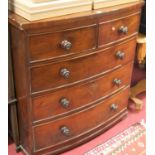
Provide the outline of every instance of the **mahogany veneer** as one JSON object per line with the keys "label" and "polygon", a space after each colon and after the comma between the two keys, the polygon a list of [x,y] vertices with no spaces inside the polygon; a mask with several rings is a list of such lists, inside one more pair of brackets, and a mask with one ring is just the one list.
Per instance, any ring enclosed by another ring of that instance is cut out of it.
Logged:
{"label": "mahogany veneer", "polygon": [[[97,78],[90,80],[87,82],[77,85],[70,87],[65,88],[58,91],[43,95],[42,97],[38,96],[33,98],[32,101],[33,118],[34,122],[41,121],[45,119],[53,119],[54,117],[58,117],[66,115],[69,113],[73,113],[73,111],[79,111],[79,109],[82,109],[89,106],[89,105],[93,104],[102,98],[103,98],[107,95],[116,91],[123,88],[125,84],[126,85],[130,85],[130,77],[132,73],[132,67],[133,63],[128,63],[128,64],[113,70],[109,73]],[[64,97],[70,102],[68,106],[64,107],[60,102]],[[116,85],[114,82],[115,77],[122,80],[122,82],[120,85]],[[69,92],[75,92],[73,93],[67,93]]]}
{"label": "mahogany veneer", "polygon": [[[99,25],[99,46],[103,46],[104,44],[113,43],[111,42],[118,40],[116,41],[123,39],[121,38],[127,37],[133,35],[138,32],[138,27],[140,20],[139,15],[139,11],[138,13],[134,13],[130,15],[116,19],[115,19],[108,21],[101,22]],[[127,32],[122,33],[121,28],[127,28]],[[106,34],[104,37],[103,34]]]}
{"label": "mahogany veneer", "polygon": [[15,75],[15,84],[18,103],[18,108],[20,140],[20,148],[28,155],[59,154],[64,151],[70,149],[87,141],[102,133],[127,115],[127,105],[129,94],[129,89],[136,44],[136,40],[143,1],[133,3],[127,4],[65,16],[56,18],[51,18],[39,21],[31,22],[13,13],[9,12],[9,18],[11,37],[12,41],[11,45]]}
{"label": "mahogany veneer", "polygon": [[[88,108],[77,113],[71,115],[62,119],[52,121],[44,124],[38,125],[33,128],[34,133],[35,149],[37,151],[44,148],[52,146],[60,146],[58,145],[64,142],[64,146],[67,141],[68,140],[72,141],[73,137],[75,141],[80,141],[83,135],[89,131],[90,132],[96,128],[103,125],[110,118],[111,118],[116,115],[120,112],[126,109],[126,108],[128,101],[129,89],[125,89],[125,90],[118,93],[111,97],[92,105]],[[70,131],[65,137],[60,131],[63,126],[64,126],[66,126]],[[112,103],[118,103],[118,109],[116,110],[111,110],[110,108]]]}
{"label": "mahogany veneer", "polygon": [[[81,28],[70,30],[65,30],[61,32],[52,33],[48,34],[41,35],[37,35],[30,37],[29,43],[30,49],[30,57],[32,62],[35,61],[39,60],[50,59],[58,57],[63,57],[61,56],[69,55],[73,53],[79,53],[84,51],[88,51],[96,48],[96,38],[97,40],[96,32],[97,30],[96,25],[92,25],[92,26]],[[69,49],[68,50],[61,48],[60,43],[64,40],[68,40],[72,45],[73,46]],[[81,37],[81,36],[84,36],[82,40]]]}
{"label": "mahogany veneer", "polygon": [[[81,56],[77,58],[75,57],[71,59],[67,60],[64,60],[60,62],[49,63],[47,64],[43,64],[31,67],[31,89],[32,93],[36,93],[43,90],[51,89],[55,89],[55,87],[64,87],[67,85],[71,85],[72,83],[79,82],[83,81],[89,78],[95,77],[103,74],[110,69],[126,63],[134,59],[134,54],[135,44],[133,44],[135,41],[135,37],[134,40],[124,43],[126,44],[116,45],[107,49],[105,49],[102,51],[98,51],[97,53],[93,53],[90,55]],[[60,73],[62,69],[67,69],[70,73],[69,77],[67,78],[62,78],[64,77],[60,75]],[[117,55],[118,51],[123,51],[124,53],[124,57],[123,59],[117,58],[116,53]],[[126,46],[130,46],[127,49]]]}

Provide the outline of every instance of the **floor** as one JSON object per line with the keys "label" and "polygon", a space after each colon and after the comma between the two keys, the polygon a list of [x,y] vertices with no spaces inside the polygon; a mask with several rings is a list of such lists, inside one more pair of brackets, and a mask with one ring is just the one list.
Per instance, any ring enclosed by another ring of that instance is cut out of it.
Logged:
{"label": "floor", "polygon": [[[139,112],[134,112],[129,111],[129,113],[127,117],[119,123],[117,124],[113,127],[101,135],[90,141],[89,142],[74,149],[64,153],[61,155],[81,155],[85,153],[85,152],[106,141],[112,137],[116,135],[127,128],[133,124],[137,122],[144,121],[145,123],[146,119],[145,120],[146,112],[145,113],[146,106],[146,102],[145,93],[142,94],[138,96],[144,101],[144,105],[142,110]],[[132,85],[133,85],[139,80],[145,78],[145,72],[135,67],[133,72]],[[23,155],[23,153],[16,153],[15,148],[15,144],[10,142],[8,148],[8,155]],[[130,100],[129,102],[131,104],[132,104]]]}

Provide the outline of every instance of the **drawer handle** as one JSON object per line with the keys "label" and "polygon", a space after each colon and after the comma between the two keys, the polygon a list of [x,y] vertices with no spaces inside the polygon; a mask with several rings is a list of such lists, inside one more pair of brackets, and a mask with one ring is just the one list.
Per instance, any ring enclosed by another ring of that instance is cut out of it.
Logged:
{"label": "drawer handle", "polygon": [[60,128],[61,132],[64,136],[69,136],[70,135],[70,131],[68,127],[64,126]]}
{"label": "drawer handle", "polygon": [[120,79],[114,79],[114,81],[113,81],[115,85],[119,86],[120,84],[121,86],[122,82]]}
{"label": "drawer handle", "polygon": [[63,98],[60,100],[60,104],[65,108],[68,108],[70,104],[70,102],[67,98]]}
{"label": "drawer handle", "polygon": [[119,28],[119,32],[123,34],[127,34],[128,32],[128,27],[124,26],[122,26]]}
{"label": "drawer handle", "polygon": [[120,59],[124,59],[125,55],[125,53],[121,51],[117,51],[116,53],[116,57]]}
{"label": "drawer handle", "polygon": [[112,109],[110,110],[114,110],[114,111],[118,109],[118,105],[116,104],[112,104],[110,108]]}
{"label": "drawer handle", "polygon": [[60,70],[60,75],[66,79],[69,78],[70,72],[68,69],[64,68]]}
{"label": "drawer handle", "polygon": [[67,40],[63,40],[60,45],[61,45],[62,48],[66,50],[70,50],[72,46],[72,43]]}

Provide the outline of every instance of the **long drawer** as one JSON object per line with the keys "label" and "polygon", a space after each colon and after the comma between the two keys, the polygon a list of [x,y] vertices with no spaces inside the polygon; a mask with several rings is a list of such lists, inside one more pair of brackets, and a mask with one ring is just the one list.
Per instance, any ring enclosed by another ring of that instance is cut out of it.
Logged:
{"label": "long drawer", "polygon": [[34,138],[35,144],[35,149],[36,151],[41,149],[50,147],[57,146],[60,144],[64,143],[64,144],[72,140],[76,140],[76,138],[79,138],[83,135],[90,132],[96,128],[101,125],[106,121],[118,114],[127,107],[129,91],[129,88],[128,88],[116,94],[109,98],[105,99],[105,100],[98,103],[97,105],[93,106],[86,110],[84,110],[79,113],[74,114],[59,120],[57,120],[36,126],[33,127]]}
{"label": "long drawer", "polygon": [[110,43],[110,44],[121,39],[123,39],[138,32],[139,22],[140,18],[140,14],[138,13],[136,14],[127,16],[120,19],[114,19],[109,21],[105,21],[105,22],[99,24],[99,47],[103,46]]}
{"label": "long drawer", "polygon": [[50,89],[54,89],[62,87],[65,87],[74,83],[81,82],[87,79],[89,79],[102,74],[107,71],[113,68],[114,67],[125,64],[130,61],[133,60],[134,56],[135,46],[135,37],[131,40],[123,43],[119,45],[116,45],[105,50],[88,56],[76,58],[56,63],[52,64],[53,63],[40,66],[33,66],[31,69],[31,75],[32,93],[36,93],[36,92]]}
{"label": "long drawer", "polygon": [[32,106],[33,120],[34,122],[39,121],[41,121],[47,119],[55,118],[67,115],[78,111],[91,105],[96,103],[98,99],[99,100],[105,97],[105,95],[109,95],[109,93],[111,93],[120,89],[125,86],[129,85],[130,83],[132,71],[132,67],[133,63],[131,62],[114,71],[107,74],[106,75],[83,84],[74,86],[69,88],[67,88],[42,96],[36,97],[32,99]]}
{"label": "long drawer", "polygon": [[74,53],[79,53],[91,50],[96,48],[97,45],[96,44],[97,35],[96,30],[97,32],[97,26],[95,25],[87,27],[74,29],[72,30],[68,30],[60,32],[52,33],[48,34],[44,34],[40,35],[32,36],[29,38],[30,52],[30,59],[32,62],[37,61],[45,60],[48,59],[52,59],[58,57],[63,57],[67,55],[76,54]]}

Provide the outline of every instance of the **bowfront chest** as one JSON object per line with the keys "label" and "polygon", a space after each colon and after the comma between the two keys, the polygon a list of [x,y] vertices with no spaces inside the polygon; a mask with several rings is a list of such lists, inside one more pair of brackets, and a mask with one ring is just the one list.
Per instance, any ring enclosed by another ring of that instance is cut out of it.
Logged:
{"label": "bowfront chest", "polygon": [[18,103],[18,111],[20,140],[20,147],[27,155],[51,155],[58,154],[88,141],[106,130],[118,122],[127,115],[127,107],[132,70],[136,44],[136,39],[139,27],[141,9],[143,2],[138,2],[122,5],[65,16],[57,18],[51,18],[34,22],[30,22],[15,14],[10,13],[9,17],[11,40],[11,46],[13,59],[16,92]]}

